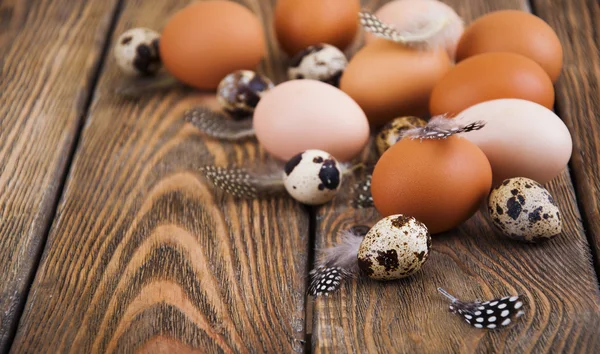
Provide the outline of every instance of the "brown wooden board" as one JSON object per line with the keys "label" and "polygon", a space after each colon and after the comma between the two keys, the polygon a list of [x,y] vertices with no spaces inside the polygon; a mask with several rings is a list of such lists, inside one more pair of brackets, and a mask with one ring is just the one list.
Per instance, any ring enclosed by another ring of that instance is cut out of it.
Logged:
{"label": "brown wooden board", "polygon": [[565,66],[556,86],[557,101],[557,112],[563,119],[572,133],[574,149],[571,164],[575,187],[585,223],[587,233],[595,254],[597,272],[600,272],[600,100],[600,3],[596,0],[572,0],[568,1],[532,0],[536,14],[551,25],[556,31],[563,45]]}
{"label": "brown wooden board", "polygon": [[15,330],[46,239],[73,149],[96,77],[108,30],[116,10],[116,0],[96,1],[51,0],[45,1],[9,1],[0,1],[0,352],[7,350]]}
{"label": "brown wooden board", "polygon": [[[201,102],[214,105],[214,96],[176,89],[131,101],[115,95],[113,91],[121,76],[111,58],[107,58],[106,68],[101,77],[58,212],[13,345],[14,352],[166,352],[261,352],[280,353],[304,350],[305,285],[309,252],[309,222],[307,210],[288,198],[259,201],[240,201],[218,194],[201,178],[198,168],[206,164],[261,163],[267,158],[254,142],[227,144],[205,138],[180,118],[184,111]],[[143,26],[160,30],[170,15],[190,1],[154,1],[127,0],[112,41],[127,28]],[[259,0],[244,0],[246,4],[267,24],[271,22],[271,5]],[[262,67],[271,76],[281,79],[281,70],[270,61]],[[270,43],[272,58],[281,56]]]}
{"label": "brown wooden board", "polygon": [[[582,226],[569,171],[549,183],[548,188],[558,202],[564,217],[563,232],[559,237],[545,244],[531,245],[511,241],[494,231],[483,209],[474,217],[456,230],[433,237],[433,248],[429,259],[420,272],[404,280],[388,282],[375,282],[364,278],[350,282],[332,296],[315,298],[312,333],[312,348],[315,353],[329,353],[404,352],[408,353],[505,352],[599,352],[600,298],[597,279],[592,266],[589,246]],[[523,294],[529,302],[526,315],[514,326],[495,332],[473,328],[457,316],[449,312],[447,300],[436,292],[437,287],[442,287],[463,300],[485,300],[510,295]],[[321,208],[317,213],[316,230],[316,248],[332,246],[340,240],[338,233],[356,224],[372,225],[381,218],[374,209],[356,210],[348,208],[349,197],[347,192],[332,204]],[[447,1],[467,22],[487,12],[506,8],[527,9],[526,2],[515,0],[495,1],[473,0],[467,1]],[[580,90],[573,90],[572,105],[576,105],[584,83],[579,83]],[[572,56],[566,56],[567,77],[573,63]],[[583,126],[589,117],[571,116]],[[376,9],[386,1],[368,3],[369,9]],[[560,12],[556,12],[554,26],[560,26]],[[576,22],[573,12],[566,20]],[[563,79],[562,84],[567,89],[568,82]],[[349,180],[345,187],[353,184]]]}

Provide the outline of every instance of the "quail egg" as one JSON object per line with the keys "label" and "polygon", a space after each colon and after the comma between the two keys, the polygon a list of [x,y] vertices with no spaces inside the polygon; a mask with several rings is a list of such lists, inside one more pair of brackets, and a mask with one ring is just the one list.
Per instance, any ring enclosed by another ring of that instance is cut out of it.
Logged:
{"label": "quail egg", "polygon": [[358,263],[361,270],[369,277],[376,280],[393,280],[410,276],[419,270],[428,258],[431,245],[430,233],[425,225],[414,218],[400,214],[396,214],[383,218],[372,227],[363,240],[359,248],[358,257]]}
{"label": "quail egg", "polygon": [[219,84],[217,90],[217,98],[223,109],[234,118],[246,118],[251,116],[263,93],[273,88],[274,86],[273,82],[265,76],[249,70],[240,70],[227,75]]}
{"label": "quail egg", "polygon": [[154,74],[159,71],[162,66],[159,51],[159,33],[147,28],[135,28],[127,31],[120,35],[114,48],[114,54],[117,64],[124,73],[131,76],[149,76]]}
{"label": "quail egg", "polygon": [[328,153],[320,150],[307,150],[294,156],[285,164],[284,175],[284,186],[288,193],[296,200],[304,204],[311,205],[318,205],[323,204],[333,199],[339,190],[342,182],[343,174],[340,165],[336,159]]}
{"label": "quail egg", "polygon": [[339,88],[340,78],[348,63],[348,61],[344,53],[334,46],[326,44],[320,44],[308,47],[299,53],[292,59],[288,72],[288,77],[290,80],[299,79],[309,79],[321,81],[332,85]]}
{"label": "quail egg", "polygon": [[561,233],[562,227],[561,216],[557,205],[553,197],[540,183],[527,178],[517,177],[504,180],[502,184],[492,190],[488,200],[488,211],[495,227],[508,237],[516,240],[534,243],[550,239]]}
{"label": "quail egg", "polygon": [[394,144],[401,139],[405,131],[410,129],[427,125],[426,121],[420,118],[413,116],[405,116],[396,118],[384,125],[376,137],[376,144],[379,154],[381,155]]}

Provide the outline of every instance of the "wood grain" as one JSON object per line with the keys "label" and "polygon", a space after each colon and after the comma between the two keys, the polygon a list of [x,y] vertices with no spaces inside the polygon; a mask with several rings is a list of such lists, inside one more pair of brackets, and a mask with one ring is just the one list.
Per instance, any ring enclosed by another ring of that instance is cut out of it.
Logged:
{"label": "wood grain", "polygon": [[557,101],[557,112],[563,119],[572,133],[573,141],[573,152],[571,162],[572,172],[579,201],[590,241],[594,251],[596,262],[596,270],[600,275],[600,164],[600,94],[600,2],[593,0],[566,0],[560,1],[532,0],[537,15],[549,23],[556,31],[563,45],[565,66],[556,86]]}
{"label": "wood grain", "polygon": [[[591,255],[581,222],[569,173],[566,171],[548,185],[549,190],[558,201],[564,217],[564,230],[560,237],[545,244],[531,245],[511,241],[495,232],[483,209],[474,217],[459,228],[433,237],[433,250],[428,261],[420,272],[407,279],[385,283],[361,279],[349,283],[333,296],[314,299],[312,345],[314,353],[371,353],[384,351],[413,353],[570,352],[600,352],[600,339],[597,328],[600,324],[600,296],[597,279],[591,264]],[[441,286],[463,300],[487,299],[523,293],[529,303],[527,313],[519,323],[503,331],[487,332],[471,327],[459,318],[449,313],[446,300],[435,290]],[[339,241],[339,232],[357,224],[372,225],[381,218],[375,210],[353,210],[348,208],[349,198],[347,193],[330,205],[322,208],[317,212],[316,243],[317,248],[330,246]],[[527,8],[525,2],[514,0],[489,2],[481,0],[461,1],[445,1],[468,21],[489,11],[505,8]],[[369,3],[375,9],[386,1]],[[365,159],[372,161],[374,153],[366,153]]]}
{"label": "wood grain", "polygon": [[[120,76],[113,61],[109,59],[99,84],[58,212],[13,345],[14,352],[84,353],[97,352],[264,352],[279,353],[304,351],[305,290],[309,244],[309,223],[307,211],[289,198],[258,201],[239,201],[217,194],[200,176],[198,168],[206,164],[263,163],[267,158],[254,142],[226,144],[204,138],[180,117],[185,110],[199,103],[217,106],[213,95],[177,89],[130,101],[112,94]],[[143,26],[160,30],[170,15],[189,1],[160,1],[127,0],[113,40],[127,28]],[[266,23],[271,22],[271,5],[257,0],[243,1]],[[281,74],[271,61],[261,68],[278,80]]]}
{"label": "wood grain", "polygon": [[26,1],[9,0],[0,2],[0,352],[7,350],[17,325],[52,220],[67,167],[87,104],[111,20],[115,14],[117,1],[74,1],[70,0]]}

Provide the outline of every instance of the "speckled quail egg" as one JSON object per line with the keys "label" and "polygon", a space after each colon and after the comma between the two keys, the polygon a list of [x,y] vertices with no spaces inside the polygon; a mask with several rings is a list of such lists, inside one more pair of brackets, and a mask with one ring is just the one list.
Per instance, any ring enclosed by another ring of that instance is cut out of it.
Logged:
{"label": "speckled quail egg", "polygon": [[263,93],[273,88],[274,86],[273,82],[265,76],[249,70],[240,70],[227,75],[219,84],[217,90],[217,101],[221,104],[222,108],[234,118],[247,118],[251,116]]}
{"label": "speckled quail egg", "polygon": [[517,177],[506,180],[492,191],[488,199],[488,211],[495,226],[507,237],[521,241],[532,242],[538,242],[550,239],[561,233],[562,227],[561,216],[557,205],[553,197],[540,183],[527,178]]}
{"label": "speckled quail egg", "polygon": [[152,75],[159,71],[162,66],[159,51],[159,41],[160,37],[159,33],[147,28],[133,28],[123,33],[118,39],[114,48],[114,55],[117,63],[120,68],[125,74],[133,76],[147,76]]}
{"label": "speckled quail egg", "polygon": [[401,139],[404,132],[410,129],[427,125],[426,121],[420,118],[413,116],[405,116],[396,118],[384,125],[376,137],[376,144],[379,154],[381,155],[394,144]]}
{"label": "speckled quail egg", "polygon": [[339,88],[340,79],[348,63],[348,61],[344,53],[334,46],[326,44],[320,44],[311,46],[305,49],[292,58],[290,66],[288,69],[288,77],[290,80],[299,79],[309,79],[321,81],[332,85]]}
{"label": "speckled quail egg", "polygon": [[304,204],[311,205],[318,205],[323,204],[333,199],[339,190],[342,182],[343,175],[341,167],[337,160],[328,153],[320,150],[307,150],[294,156],[285,164],[284,175],[284,186],[288,193],[296,200]]}
{"label": "speckled quail egg", "polygon": [[358,263],[361,270],[369,277],[376,280],[393,280],[410,276],[419,270],[428,258],[431,245],[430,233],[425,225],[414,218],[400,214],[396,214],[384,218],[377,222],[369,231],[360,245],[358,255]]}

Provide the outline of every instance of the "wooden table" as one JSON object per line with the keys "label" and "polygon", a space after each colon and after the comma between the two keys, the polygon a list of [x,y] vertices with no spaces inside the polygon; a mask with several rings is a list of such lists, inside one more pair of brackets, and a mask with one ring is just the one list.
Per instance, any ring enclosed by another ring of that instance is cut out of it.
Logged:
{"label": "wooden table", "polygon": [[[487,12],[507,8],[531,10],[554,27],[564,45],[564,71],[556,86],[557,111],[572,132],[574,147],[570,168],[548,185],[564,215],[564,233],[556,239],[540,246],[510,242],[496,233],[481,212],[456,231],[435,237],[432,255],[422,272],[404,281],[381,283],[364,280],[351,282],[335,295],[314,300],[306,295],[307,275],[313,263],[315,247],[333,245],[339,238],[338,232],[358,223],[371,225],[379,219],[375,211],[348,209],[343,198],[320,208],[307,209],[287,198],[242,202],[216,194],[197,171],[205,163],[226,164],[269,159],[256,143],[229,144],[207,139],[180,118],[184,110],[212,98],[187,89],[175,89],[130,101],[113,93],[121,78],[110,51],[115,38],[126,29],[143,26],[160,30],[170,15],[190,2],[186,0],[143,1],[139,0],[0,0],[0,352],[28,353],[153,352],[316,352],[339,353],[407,352],[412,353],[499,352],[600,353],[600,294],[598,284],[600,244],[600,10],[597,0],[447,0],[467,22]],[[440,285],[464,300],[521,293],[531,301],[524,319],[508,330],[491,332],[474,329],[447,312],[447,303],[435,291]],[[271,23],[274,0],[241,0],[266,23],[270,55],[260,70],[280,82],[288,59],[277,47]],[[366,9],[376,9],[386,1],[363,1]]]}

